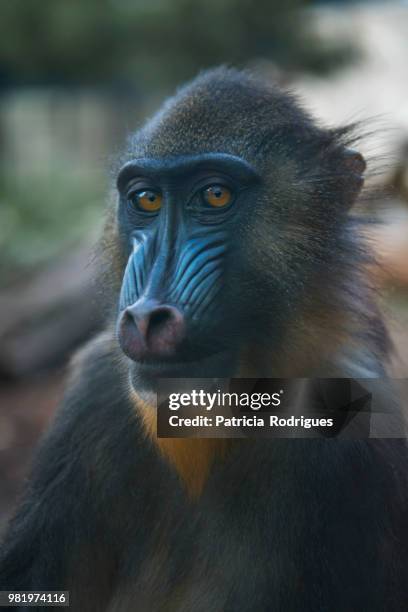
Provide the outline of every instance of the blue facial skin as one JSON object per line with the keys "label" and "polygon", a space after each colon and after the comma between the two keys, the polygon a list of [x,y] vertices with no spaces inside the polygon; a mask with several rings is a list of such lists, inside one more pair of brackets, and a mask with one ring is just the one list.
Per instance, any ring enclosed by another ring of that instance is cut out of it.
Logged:
{"label": "blue facial skin", "polygon": [[[234,227],[238,221],[239,206],[248,191],[259,180],[257,174],[245,161],[233,156],[222,154],[210,154],[205,156],[174,158],[165,160],[143,159],[128,162],[119,173],[117,184],[120,197],[118,213],[119,231],[128,256],[119,302],[119,321],[126,309],[146,301],[160,305],[169,305],[181,313],[186,332],[170,355],[144,354],[142,359],[130,358],[131,379],[139,386],[151,388],[158,377],[232,376],[238,348],[237,334],[234,328],[233,306],[229,299],[229,271],[234,260]],[[228,189],[232,197],[226,206],[214,208],[203,199],[203,191],[211,185],[220,185]],[[162,199],[160,210],[151,212],[140,208],[134,195],[144,190],[159,193]]]}
{"label": "blue facial skin", "polygon": [[[158,300],[159,302],[175,304],[193,321],[199,321],[202,316],[213,309],[218,295],[222,291],[224,262],[227,246],[226,232],[217,232],[205,238],[195,235],[178,249],[170,250],[165,235],[161,240],[159,232],[148,235],[144,233],[133,237],[133,251],[128,260],[120,296],[120,312],[144,296]],[[161,252],[165,250],[169,253],[167,257]],[[167,282],[171,276],[173,281]]]}

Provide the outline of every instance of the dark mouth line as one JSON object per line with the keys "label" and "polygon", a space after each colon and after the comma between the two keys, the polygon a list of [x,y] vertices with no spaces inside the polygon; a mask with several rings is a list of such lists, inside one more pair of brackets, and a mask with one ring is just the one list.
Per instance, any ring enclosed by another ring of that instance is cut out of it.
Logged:
{"label": "dark mouth line", "polygon": [[139,361],[135,361],[131,360],[136,366],[141,367],[147,369],[172,369],[181,367],[185,367],[187,365],[195,365],[204,364],[209,361],[215,357],[227,352],[226,350],[221,350],[212,353],[202,358],[197,359],[193,359],[181,361],[145,361],[147,360]]}

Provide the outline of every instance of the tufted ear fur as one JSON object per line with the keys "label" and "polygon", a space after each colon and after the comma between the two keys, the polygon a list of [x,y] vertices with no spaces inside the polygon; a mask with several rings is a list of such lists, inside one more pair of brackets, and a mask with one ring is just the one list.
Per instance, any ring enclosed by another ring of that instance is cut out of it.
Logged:
{"label": "tufted ear fur", "polygon": [[357,151],[353,149],[346,148],[343,153],[344,174],[347,176],[347,182],[345,186],[348,203],[350,207],[353,205],[361,190],[364,184],[364,173],[366,169],[366,162],[363,156]]}

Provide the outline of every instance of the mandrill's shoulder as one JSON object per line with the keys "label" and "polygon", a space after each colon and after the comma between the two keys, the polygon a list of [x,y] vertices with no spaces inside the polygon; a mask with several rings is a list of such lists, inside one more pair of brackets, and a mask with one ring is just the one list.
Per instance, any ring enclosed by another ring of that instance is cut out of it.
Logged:
{"label": "mandrill's shoulder", "polygon": [[127,371],[123,364],[124,358],[118,346],[113,329],[107,329],[98,335],[78,350],[71,360],[70,369],[60,413],[75,412],[88,416],[97,411],[99,421],[105,412],[118,415],[118,413],[128,413],[131,409],[129,398],[129,385]]}
{"label": "mandrill's shoulder", "polygon": [[[94,486],[96,481],[104,488],[118,477],[116,466],[125,463],[127,467],[124,472],[134,474],[134,465],[148,465],[150,470],[156,461],[150,449],[150,445],[145,443],[142,426],[130,398],[126,369],[122,367],[122,358],[116,344],[114,332],[108,330],[97,336],[77,352],[72,359],[71,370],[63,399],[55,414],[54,422],[46,434],[39,447],[34,467],[36,472],[41,474],[41,470],[52,473],[52,480],[60,478],[62,466],[71,473],[71,470],[83,472],[83,486]],[[99,474],[104,482],[98,482]]]}
{"label": "mandrill's shoulder", "polygon": [[70,364],[71,382],[73,382],[77,376],[84,372],[97,376],[103,373],[105,368],[110,364],[109,372],[112,368],[120,370],[123,366],[123,358],[117,342],[113,328],[108,327],[90,340],[76,351],[72,357]]}

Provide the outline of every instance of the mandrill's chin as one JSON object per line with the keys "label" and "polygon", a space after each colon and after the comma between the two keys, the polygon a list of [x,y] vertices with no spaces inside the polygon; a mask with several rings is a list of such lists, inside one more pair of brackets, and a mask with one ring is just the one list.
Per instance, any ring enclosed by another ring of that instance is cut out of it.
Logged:
{"label": "mandrill's chin", "polygon": [[156,392],[158,383],[160,379],[171,378],[228,378],[237,375],[238,365],[238,355],[229,350],[220,352],[198,359],[192,359],[188,361],[179,361],[132,362],[129,363],[129,368],[130,382],[133,388],[139,390]]}

